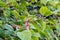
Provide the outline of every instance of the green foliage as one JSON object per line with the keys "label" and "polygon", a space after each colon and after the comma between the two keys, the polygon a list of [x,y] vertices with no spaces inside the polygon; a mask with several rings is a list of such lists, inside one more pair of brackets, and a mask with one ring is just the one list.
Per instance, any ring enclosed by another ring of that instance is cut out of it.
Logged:
{"label": "green foliage", "polygon": [[[0,0],[0,40],[60,40],[60,1],[58,0]],[[29,30],[26,29],[28,25],[29,29]],[[26,24],[26,20],[28,24],[27,26]]]}

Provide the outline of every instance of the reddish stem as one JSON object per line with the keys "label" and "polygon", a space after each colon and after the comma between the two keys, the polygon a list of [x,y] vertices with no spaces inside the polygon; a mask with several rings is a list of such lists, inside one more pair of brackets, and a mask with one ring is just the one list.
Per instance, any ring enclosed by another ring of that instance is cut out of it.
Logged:
{"label": "reddish stem", "polygon": [[25,25],[26,23],[26,30],[29,30],[28,20],[27,18]]}

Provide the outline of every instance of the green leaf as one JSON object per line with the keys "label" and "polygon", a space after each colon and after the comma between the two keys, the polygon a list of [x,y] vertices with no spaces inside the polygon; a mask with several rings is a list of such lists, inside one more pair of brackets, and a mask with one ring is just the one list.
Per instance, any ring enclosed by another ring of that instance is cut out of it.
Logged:
{"label": "green leaf", "polygon": [[41,20],[37,20],[40,25],[41,25],[42,29],[42,31],[44,31],[46,27],[46,22],[44,22],[44,21],[40,19]]}
{"label": "green leaf", "polygon": [[8,7],[6,3],[1,1],[0,2],[0,6],[2,7],[6,7],[7,8]]}
{"label": "green leaf", "polygon": [[16,0],[6,0],[9,2],[16,2]]}
{"label": "green leaf", "polygon": [[49,16],[53,14],[46,6],[42,6],[39,11],[42,15],[47,16]]}
{"label": "green leaf", "polygon": [[38,33],[34,33],[33,36],[36,37],[40,37],[40,34]]}
{"label": "green leaf", "polygon": [[20,17],[19,13],[15,10],[13,11],[12,12],[15,18],[19,18]]}
{"label": "green leaf", "polygon": [[3,23],[0,19],[0,26],[2,26],[2,22]]}
{"label": "green leaf", "polygon": [[4,30],[0,28],[0,37],[5,37],[5,35]]}
{"label": "green leaf", "polygon": [[47,5],[45,4],[49,1],[47,0],[41,0],[41,3]]}
{"label": "green leaf", "polygon": [[60,2],[58,2],[57,4],[56,2],[55,8],[59,8],[60,6]]}
{"label": "green leaf", "polygon": [[37,37],[32,37],[32,40],[39,40],[39,38]]}
{"label": "green leaf", "polygon": [[27,30],[21,32],[17,32],[17,36],[22,40],[31,40],[31,32]]}
{"label": "green leaf", "polygon": [[10,31],[14,31],[13,30],[12,26],[8,25],[9,24],[5,24],[1,27]]}
{"label": "green leaf", "polygon": [[12,28],[13,27],[7,24],[5,24],[1,27],[4,29],[7,29],[5,30],[4,30],[6,35],[13,35],[14,31],[14,29]]}
{"label": "green leaf", "polygon": [[33,26],[37,29],[38,32],[42,31],[41,30],[40,26],[35,22],[37,21],[32,21]]}

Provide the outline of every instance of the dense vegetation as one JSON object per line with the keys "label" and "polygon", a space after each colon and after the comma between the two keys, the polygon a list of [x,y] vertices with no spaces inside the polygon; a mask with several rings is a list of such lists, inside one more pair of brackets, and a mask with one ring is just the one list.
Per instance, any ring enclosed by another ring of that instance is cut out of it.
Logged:
{"label": "dense vegetation", "polygon": [[60,40],[60,0],[0,0],[0,40]]}

